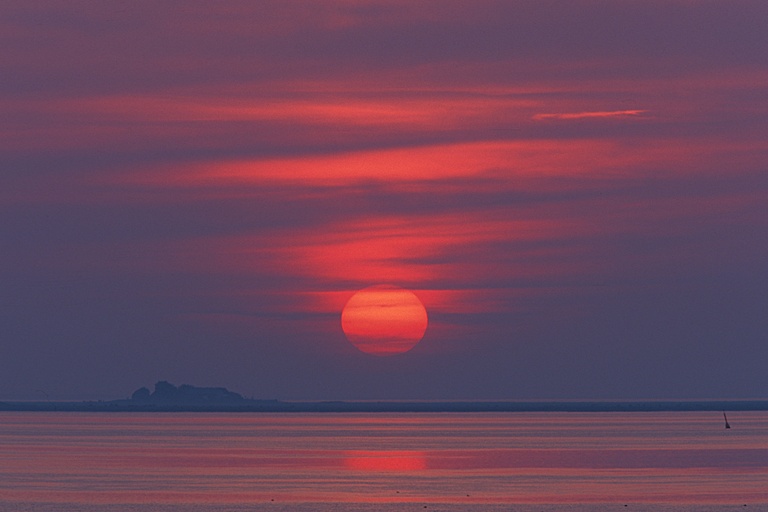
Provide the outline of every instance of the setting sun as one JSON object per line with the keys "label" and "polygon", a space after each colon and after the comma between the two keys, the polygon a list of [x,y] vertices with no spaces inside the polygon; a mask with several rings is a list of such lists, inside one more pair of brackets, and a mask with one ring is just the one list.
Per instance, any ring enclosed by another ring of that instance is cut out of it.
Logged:
{"label": "setting sun", "polygon": [[395,355],[409,351],[422,339],[428,324],[427,312],[418,297],[411,291],[390,285],[375,285],[359,291],[350,298],[342,311],[341,320],[342,329],[350,342],[363,352],[379,356]]}

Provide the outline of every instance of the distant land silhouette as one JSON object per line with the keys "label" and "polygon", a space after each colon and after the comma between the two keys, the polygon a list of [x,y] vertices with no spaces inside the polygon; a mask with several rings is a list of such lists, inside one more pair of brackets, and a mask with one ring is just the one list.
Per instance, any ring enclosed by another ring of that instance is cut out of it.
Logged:
{"label": "distant land silhouette", "polygon": [[241,403],[245,400],[240,394],[230,391],[223,387],[197,387],[186,384],[177,387],[166,381],[160,381],[155,384],[155,389],[152,393],[145,387],[137,389],[131,396],[131,402],[147,404],[171,404],[180,405],[219,404],[236,404]]}
{"label": "distant land silhouette", "polygon": [[139,388],[129,398],[106,401],[34,401],[0,402],[0,411],[71,411],[94,412],[350,412],[506,412],[626,412],[681,411],[768,411],[768,400],[633,401],[315,401],[279,401],[275,399],[248,399],[223,387],[198,387],[186,384],[176,386],[166,381],[158,381],[152,392],[146,387]]}

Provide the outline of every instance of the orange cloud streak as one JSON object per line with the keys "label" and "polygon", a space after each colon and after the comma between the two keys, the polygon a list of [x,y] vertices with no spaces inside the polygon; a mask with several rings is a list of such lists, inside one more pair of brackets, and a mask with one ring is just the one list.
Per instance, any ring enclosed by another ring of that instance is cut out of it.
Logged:
{"label": "orange cloud streak", "polygon": [[553,119],[568,120],[572,120],[590,118],[606,118],[629,117],[635,117],[647,112],[647,110],[620,110],[618,111],[594,111],[570,113],[556,113],[540,114],[534,115],[532,119],[537,120]]}

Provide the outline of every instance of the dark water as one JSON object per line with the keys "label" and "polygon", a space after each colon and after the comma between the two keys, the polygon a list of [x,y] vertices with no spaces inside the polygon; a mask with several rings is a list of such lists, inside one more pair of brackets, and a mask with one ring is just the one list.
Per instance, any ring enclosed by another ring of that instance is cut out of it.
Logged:
{"label": "dark water", "polygon": [[706,412],[657,413],[291,414],[36,413],[0,412],[0,511],[207,511],[394,511],[407,510],[480,511],[695,510],[699,511],[768,510],[768,412],[730,413],[731,430],[725,430],[721,414]]}

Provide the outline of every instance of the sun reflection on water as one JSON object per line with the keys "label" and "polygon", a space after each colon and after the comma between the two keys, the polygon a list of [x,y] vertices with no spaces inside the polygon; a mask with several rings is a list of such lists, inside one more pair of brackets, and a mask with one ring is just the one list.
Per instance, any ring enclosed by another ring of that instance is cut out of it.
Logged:
{"label": "sun reflection on water", "polygon": [[345,453],[343,463],[345,468],[361,471],[369,471],[374,472],[379,471],[404,472],[424,470],[428,468],[426,453],[415,451],[350,451]]}

